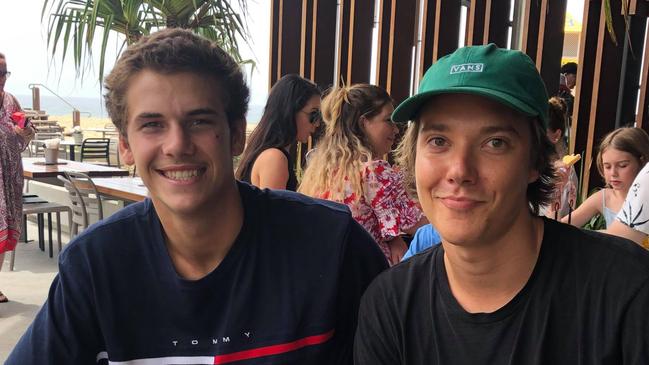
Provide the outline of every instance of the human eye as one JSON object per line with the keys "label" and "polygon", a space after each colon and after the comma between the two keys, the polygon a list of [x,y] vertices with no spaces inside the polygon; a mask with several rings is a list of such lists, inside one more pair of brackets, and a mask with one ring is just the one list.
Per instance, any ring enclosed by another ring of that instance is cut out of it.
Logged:
{"label": "human eye", "polygon": [[435,148],[442,148],[447,146],[448,145],[448,141],[443,137],[437,136],[432,136],[428,138],[428,145]]}
{"label": "human eye", "polygon": [[140,123],[140,127],[139,129],[146,131],[151,131],[159,129],[162,127],[162,123],[158,121],[144,121]]}
{"label": "human eye", "polygon": [[500,151],[501,150],[505,150],[509,145],[507,141],[503,138],[497,137],[493,137],[495,138],[491,138],[485,143],[486,147],[491,149]]}
{"label": "human eye", "polygon": [[199,127],[208,126],[212,124],[212,123],[210,120],[202,118],[197,118],[193,120],[192,120],[190,124],[193,127]]}

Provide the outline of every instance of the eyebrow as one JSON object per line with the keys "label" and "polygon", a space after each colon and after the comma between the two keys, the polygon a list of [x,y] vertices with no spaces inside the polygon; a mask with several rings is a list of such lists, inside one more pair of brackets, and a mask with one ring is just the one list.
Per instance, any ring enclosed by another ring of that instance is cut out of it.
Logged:
{"label": "eyebrow", "polygon": [[[217,116],[222,114],[211,108],[200,108],[198,109],[194,109],[187,113],[187,116],[208,115],[215,115]],[[163,118],[163,115],[159,113],[149,112],[143,112],[138,115],[135,119],[150,119]]]}
{"label": "eyebrow", "polygon": [[447,131],[450,129],[447,125],[438,123],[431,123],[433,124],[428,124],[424,126],[421,130],[421,132],[433,131],[442,132]]}
{"label": "eyebrow", "polygon": [[[516,134],[514,135],[520,136],[520,134],[514,127],[507,125],[509,126],[487,126],[480,129],[481,134],[507,133]],[[450,130],[449,126],[445,124],[441,123],[431,123],[424,126],[421,130],[421,132],[435,131],[436,132],[446,132]]]}
{"label": "eyebrow", "polygon": [[481,132],[485,134],[490,134],[502,132],[507,133],[511,133],[520,136],[520,134],[516,129],[509,125],[507,126],[488,126],[481,129]]}
{"label": "eyebrow", "polygon": [[205,115],[220,115],[223,113],[218,112],[215,110],[211,108],[200,108],[191,111],[187,114],[188,116]]}
{"label": "eyebrow", "polygon": [[626,162],[627,163],[631,161],[629,159],[625,159],[623,160],[614,161],[608,162],[603,162],[604,165],[609,164],[613,164],[624,163]]}

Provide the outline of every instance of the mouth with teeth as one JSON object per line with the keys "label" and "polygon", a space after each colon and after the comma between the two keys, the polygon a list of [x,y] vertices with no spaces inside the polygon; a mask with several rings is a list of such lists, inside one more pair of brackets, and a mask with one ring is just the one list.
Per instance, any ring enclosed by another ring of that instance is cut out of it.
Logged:
{"label": "mouth with teeth", "polygon": [[205,172],[206,168],[200,168],[196,169],[174,170],[158,170],[159,173],[166,178],[174,181],[183,182],[187,182],[195,179],[200,176]]}

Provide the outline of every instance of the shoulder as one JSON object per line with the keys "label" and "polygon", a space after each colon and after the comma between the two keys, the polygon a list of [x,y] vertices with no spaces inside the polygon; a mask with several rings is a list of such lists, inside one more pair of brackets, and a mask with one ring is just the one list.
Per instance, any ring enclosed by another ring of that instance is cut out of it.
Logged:
{"label": "shoulder", "polygon": [[271,243],[277,252],[283,252],[282,255],[299,255],[299,261],[313,263],[319,265],[330,259],[337,261],[350,251],[355,257],[366,256],[358,261],[363,263],[371,252],[379,249],[368,232],[354,220],[349,209],[346,205],[331,201],[313,198],[292,191],[261,189],[239,181],[239,186],[245,210],[252,213],[251,219],[255,227],[254,231],[263,233],[257,236],[257,240]]}
{"label": "shoulder", "polygon": [[[13,112],[22,110],[22,108],[18,100],[13,94],[7,92],[6,91],[4,95],[5,101],[3,102],[8,102],[10,106],[13,106]],[[1,103],[3,101],[1,100],[0,100]]]}
{"label": "shoulder", "polygon": [[108,258],[104,255],[114,255],[125,250],[131,250],[142,244],[146,243],[158,221],[153,204],[147,198],[145,201],[129,205],[107,218],[90,226],[69,243],[61,254],[60,258],[62,263],[74,256],[80,254],[84,256],[95,256],[103,260]]}
{"label": "shoulder", "polygon": [[393,266],[389,269],[379,274],[366,291],[365,296],[367,301],[385,300],[396,305],[407,302],[412,298],[417,297],[418,293],[426,292],[427,293],[433,279],[435,258],[438,253],[443,254],[441,245],[437,245]]}
{"label": "shoulder", "polygon": [[411,250],[413,254],[421,252],[432,246],[441,242],[441,238],[438,232],[433,228],[432,224],[429,223],[421,227],[416,231],[412,241],[410,250]]}
{"label": "shoulder", "polygon": [[265,165],[269,164],[273,165],[282,164],[287,164],[288,160],[285,152],[277,148],[267,148],[259,154],[255,162],[260,162]]}
{"label": "shoulder", "polygon": [[565,264],[573,266],[577,269],[582,270],[590,276],[597,276],[606,281],[620,279],[619,285],[624,286],[631,281],[643,281],[649,279],[649,252],[631,241],[623,238],[603,233],[583,229],[545,219],[545,228],[551,242],[556,248],[554,255],[565,258]]}
{"label": "shoulder", "polygon": [[239,182],[239,188],[244,201],[245,208],[256,211],[261,218],[262,224],[285,226],[290,226],[293,231],[304,229],[314,232],[321,229],[335,231],[341,227],[348,227],[353,220],[349,209],[346,205],[327,200],[309,197],[299,193],[283,190],[259,189],[251,185]]}
{"label": "shoulder", "polygon": [[597,191],[588,197],[577,209],[581,208],[581,206],[587,207],[601,211],[602,202],[605,197],[606,191],[605,193],[606,188]]}
{"label": "shoulder", "polygon": [[649,195],[649,163],[647,163],[641,170],[635,178],[631,189],[637,192],[646,196]]}
{"label": "shoulder", "polygon": [[366,174],[375,174],[379,175],[384,174],[391,174],[397,171],[385,160],[380,159],[378,160],[373,160],[365,163],[364,165]]}

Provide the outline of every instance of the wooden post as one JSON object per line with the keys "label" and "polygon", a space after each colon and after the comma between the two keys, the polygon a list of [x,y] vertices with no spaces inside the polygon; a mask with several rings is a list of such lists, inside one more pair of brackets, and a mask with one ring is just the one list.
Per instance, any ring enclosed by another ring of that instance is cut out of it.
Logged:
{"label": "wooden post", "polygon": [[75,109],[74,111],[73,109],[73,127],[78,126],[80,126],[80,111]]}
{"label": "wooden post", "polygon": [[36,111],[36,110],[40,110],[40,89],[37,87],[33,87],[32,90],[32,109]]}

